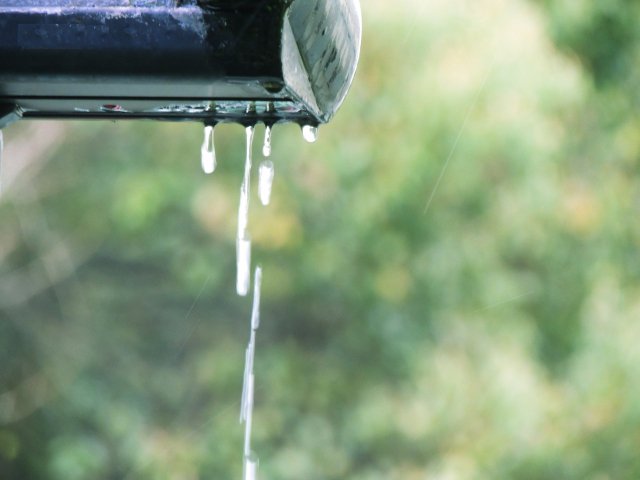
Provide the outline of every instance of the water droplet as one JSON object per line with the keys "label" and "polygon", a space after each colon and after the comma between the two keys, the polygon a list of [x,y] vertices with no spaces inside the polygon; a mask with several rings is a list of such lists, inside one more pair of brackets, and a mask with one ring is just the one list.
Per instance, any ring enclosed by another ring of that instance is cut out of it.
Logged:
{"label": "water droplet", "polygon": [[201,162],[202,168],[205,174],[210,174],[214,172],[216,168],[216,158],[214,140],[214,127],[210,125],[206,125],[204,128],[204,140],[201,149]]}
{"label": "water droplet", "polygon": [[259,196],[261,203],[265,206],[269,204],[271,195],[274,176],[275,172],[274,169],[274,165],[272,161],[268,160],[261,162],[259,168]]}
{"label": "water droplet", "polygon": [[303,138],[307,141],[307,142],[312,143],[316,142],[318,137],[318,127],[310,125],[306,125],[302,127]]}
{"label": "water droplet", "polygon": [[259,464],[258,459],[253,453],[249,455],[245,456],[244,470],[244,474],[243,476],[244,480],[256,480],[257,476],[258,464]]}
{"label": "water droplet", "polygon": [[247,238],[238,238],[236,242],[237,264],[237,281],[236,286],[237,294],[241,296],[246,296],[249,290],[250,284],[251,249],[251,240]]}
{"label": "water droplet", "polygon": [[270,157],[272,149],[271,150],[271,145],[272,127],[268,125],[265,128],[265,133],[263,147],[262,152],[264,157]]}

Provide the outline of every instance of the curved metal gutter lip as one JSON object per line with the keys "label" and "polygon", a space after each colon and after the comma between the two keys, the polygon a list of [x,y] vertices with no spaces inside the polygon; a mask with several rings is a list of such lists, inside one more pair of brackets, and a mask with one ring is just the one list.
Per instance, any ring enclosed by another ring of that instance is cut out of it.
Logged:
{"label": "curved metal gutter lip", "polygon": [[344,101],[355,76],[360,54],[362,38],[362,15],[359,0],[294,0],[288,7],[283,28],[282,57],[283,76],[287,88],[293,97],[308,106],[320,123],[326,123],[332,118]]}
{"label": "curved metal gutter lip", "polygon": [[363,22],[361,5],[359,0],[346,0],[347,2],[352,4],[356,18],[357,31],[356,36],[357,40],[356,49],[356,56],[353,68],[350,73],[344,94],[337,104],[336,111],[343,104],[352,86],[360,59],[363,33]]}
{"label": "curved metal gutter lip", "polygon": [[[133,118],[197,121],[293,122],[314,125],[328,122],[343,102],[355,75],[362,39],[362,18],[359,0],[0,0],[0,124],[7,124],[23,113],[25,118],[122,118],[126,112]],[[240,118],[235,111],[206,108],[211,103],[246,102],[243,111],[253,112],[255,103],[287,104]],[[285,45],[285,31],[289,36],[289,43]]]}

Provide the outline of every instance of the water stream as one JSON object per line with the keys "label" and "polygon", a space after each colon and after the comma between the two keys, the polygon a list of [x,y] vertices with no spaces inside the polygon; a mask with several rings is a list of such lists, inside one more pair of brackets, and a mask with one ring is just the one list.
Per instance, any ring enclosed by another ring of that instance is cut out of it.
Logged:
{"label": "water stream", "polygon": [[252,152],[254,133],[254,127],[250,126],[245,128],[246,134],[246,151],[244,173],[243,180],[240,191],[240,197],[238,215],[238,221],[236,242],[237,252],[237,276],[236,289],[239,296],[246,296],[249,290],[250,284],[251,250],[251,242],[248,231],[250,178],[252,163]]}
{"label": "water stream", "polygon": [[[243,453],[243,480],[253,480],[257,479],[258,458],[251,449],[251,436],[252,430],[255,380],[254,373],[256,334],[260,324],[260,308],[262,277],[262,267],[256,266],[254,275],[253,296],[249,340],[245,353],[245,362],[240,411],[240,423],[245,425]],[[255,126],[245,127],[246,141],[246,148],[243,180],[241,185],[238,212],[238,220],[236,241],[237,267],[236,289],[239,296],[246,296],[250,290],[251,280],[251,242],[248,225],[249,220],[250,186],[252,163],[252,154]],[[273,162],[267,159],[271,154],[271,145],[272,127],[266,124],[262,153],[265,158],[259,165],[258,195],[262,204],[266,206],[270,201],[275,171]],[[204,126],[204,141],[201,148],[201,159],[203,171],[208,174],[215,170],[216,164],[213,130],[213,126]],[[318,135],[318,128],[307,124],[302,129],[304,139],[309,142],[316,142]]]}
{"label": "water stream", "polygon": [[260,296],[262,280],[262,270],[259,265],[255,270],[254,281],[254,291],[252,311],[250,325],[250,339],[245,354],[245,365],[243,387],[240,415],[240,421],[245,424],[244,448],[243,452],[244,456],[244,480],[253,480],[256,478],[258,465],[258,458],[251,450],[251,441],[253,410],[254,396],[254,366],[256,342],[256,335],[260,322]]}
{"label": "water stream", "polygon": [[[240,413],[240,422],[245,424],[243,455],[243,480],[253,480],[257,479],[258,458],[251,449],[251,440],[254,398],[254,368],[257,331],[260,325],[260,308],[262,277],[262,267],[255,267],[249,342],[245,352],[245,363]],[[243,179],[240,190],[236,243],[237,257],[237,270],[236,289],[239,296],[246,296],[250,290],[251,280],[251,241],[248,229],[250,196],[250,181],[252,165],[252,152],[255,126],[245,127],[246,139],[246,150]],[[266,206],[270,201],[275,172],[273,162],[267,159],[271,154],[272,126],[266,125],[262,153],[265,158],[259,165],[258,195],[262,204]],[[201,148],[201,166],[205,174],[212,174],[216,168],[216,157],[214,141],[214,125],[205,125],[203,142]],[[316,142],[318,134],[317,127],[307,125],[302,128],[303,138],[309,142]],[[0,192],[2,187],[1,177],[2,169],[3,133],[0,129]]]}

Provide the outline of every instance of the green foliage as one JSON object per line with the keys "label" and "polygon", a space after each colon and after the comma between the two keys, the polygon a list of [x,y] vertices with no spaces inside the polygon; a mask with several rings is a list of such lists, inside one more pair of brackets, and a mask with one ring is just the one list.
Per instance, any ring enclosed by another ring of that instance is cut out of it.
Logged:
{"label": "green foliage", "polygon": [[[632,2],[462,0],[363,1],[365,29],[360,69],[346,104],[313,145],[304,144],[297,126],[277,126],[274,133],[275,186],[271,205],[264,209],[253,195],[250,226],[256,259],[264,268],[262,322],[258,337],[254,445],[260,459],[260,479],[636,479],[640,474],[640,352],[639,225],[635,220],[640,196],[640,124],[634,110],[637,98],[638,7]],[[14,125],[5,131],[7,170],[20,171],[5,188],[0,214],[0,479],[194,479],[241,478],[242,434],[237,418],[251,302],[235,295],[235,219],[244,156],[242,128],[222,125],[216,131],[219,168],[208,178],[199,172],[200,125],[143,123],[38,123]]]}

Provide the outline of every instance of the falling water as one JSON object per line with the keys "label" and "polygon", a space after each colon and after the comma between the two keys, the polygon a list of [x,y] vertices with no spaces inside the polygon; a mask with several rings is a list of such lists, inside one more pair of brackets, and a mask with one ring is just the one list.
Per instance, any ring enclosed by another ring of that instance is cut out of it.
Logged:
{"label": "falling water", "polygon": [[250,284],[251,251],[251,240],[247,238],[242,238],[238,237],[236,241],[237,265],[237,278],[236,289],[239,296],[246,296],[249,290]]}
{"label": "falling water", "polygon": [[201,162],[202,168],[205,174],[210,174],[214,172],[216,167],[216,158],[214,140],[214,128],[211,124],[204,127],[204,139],[201,148]]}
{"label": "falling water", "polygon": [[245,457],[244,472],[244,480],[257,480],[258,459],[254,455],[250,455]]}
{"label": "falling water", "polygon": [[252,421],[254,397],[254,373],[253,368],[255,355],[256,333],[260,323],[260,297],[262,278],[262,270],[260,266],[255,268],[254,282],[254,292],[250,328],[250,337],[245,356],[245,366],[242,398],[240,416],[240,421],[245,423],[244,454],[244,480],[255,480],[257,475],[258,459],[251,450],[251,443]]}
{"label": "falling water", "polygon": [[254,294],[252,310],[251,322],[251,326],[252,330],[258,330],[260,323],[260,306],[261,296],[262,274],[262,269],[259,265],[255,270],[254,281]]}
{"label": "falling water", "polygon": [[252,162],[252,151],[254,132],[254,126],[246,127],[246,155],[243,182],[241,186],[238,216],[237,245],[237,282],[236,287],[238,295],[242,296],[246,296],[249,290],[250,282],[251,248],[251,241],[248,232],[249,200],[250,177]]}
{"label": "falling water", "polygon": [[265,206],[269,204],[270,200],[274,176],[275,172],[273,162],[269,160],[266,160],[260,163],[259,170],[259,187],[258,192],[261,203]]}
{"label": "falling water", "polygon": [[271,148],[272,128],[270,125],[266,125],[265,128],[265,133],[263,147],[262,152],[264,157],[270,157],[272,149]]}
{"label": "falling water", "polygon": [[[240,423],[244,423],[245,427],[243,453],[243,480],[256,480],[259,463],[256,455],[251,449],[251,441],[255,386],[254,367],[257,331],[260,325],[260,308],[262,277],[262,268],[257,265],[254,275],[253,298],[251,317],[249,342],[245,351],[245,362],[240,412]],[[252,163],[252,150],[255,130],[254,125],[245,128],[246,136],[246,152],[243,179],[240,190],[236,244],[237,262],[237,275],[236,290],[239,295],[246,296],[250,290],[251,280],[251,241],[248,229],[250,195],[250,182]],[[275,172],[273,161],[265,160],[260,163],[258,172],[259,176],[258,193],[262,205],[269,205]],[[207,125],[204,129],[204,139],[201,149],[203,171],[208,174],[216,169],[216,159],[214,143],[214,125]],[[271,155],[271,140],[272,130],[271,126],[266,126],[262,153],[265,158]],[[318,134],[318,128],[307,124],[302,129],[304,139],[309,142],[316,142]],[[1,131],[0,133],[0,148],[2,144]]]}
{"label": "falling water", "polygon": [[302,128],[303,137],[307,142],[312,143],[316,142],[318,137],[318,127],[310,125],[304,125]]}

